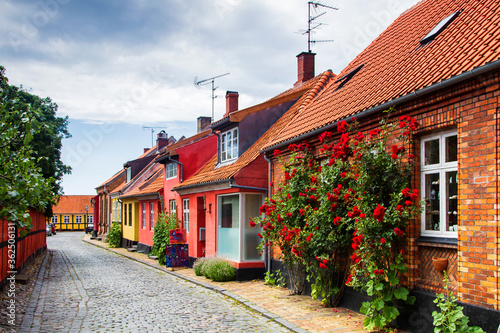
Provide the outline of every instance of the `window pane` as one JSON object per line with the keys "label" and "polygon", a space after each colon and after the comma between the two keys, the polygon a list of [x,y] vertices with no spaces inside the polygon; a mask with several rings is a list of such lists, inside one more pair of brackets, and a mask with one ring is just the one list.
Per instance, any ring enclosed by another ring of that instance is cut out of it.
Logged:
{"label": "window pane", "polygon": [[234,260],[240,260],[239,255],[240,242],[239,215],[239,195],[222,196],[218,197],[218,209],[220,213],[218,216],[217,249],[218,255]]}
{"label": "window pane", "polygon": [[454,136],[450,136],[445,138],[446,156],[445,161],[448,162],[453,162],[457,161],[457,137],[455,134]]}
{"label": "window pane", "polygon": [[262,231],[262,228],[257,226],[253,227],[250,226],[250,222],[254,217],[259,216],[259,208],[262,203],[262,196],[257,194],[246,194],[245,197],[245,216],[243,220],[245,224],[244,223],[243,252],[243,260],[262,260],[262,257],[259,257],[259,251],[256,249],[260,242],[260,238],[258,237],[258,233]]}
{"label": "window pane", "polygon": [[457,179],[457,171],[453,171],[451,172],[446,172],[446,176],[447,200],[447,223],[446,227],[448,231],[457,231],[457,212],[458,202]]}
{"label": "window pane", "polygon": [[425,230],[440,230],[440,200],[439,185],[440,181],[438,172],[433,174],[425,174]]}
{"label": "window pane", "polygon": [[425,165],[439,164],[440,159],[439,148],[439,139],[434,139],[436,140],[430,140],[425,142]]}

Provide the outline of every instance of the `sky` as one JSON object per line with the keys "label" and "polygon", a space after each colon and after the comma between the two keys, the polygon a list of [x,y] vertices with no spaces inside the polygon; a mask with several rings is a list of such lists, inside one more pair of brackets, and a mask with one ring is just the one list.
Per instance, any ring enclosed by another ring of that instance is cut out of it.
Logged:
{"label": "sky", "polygon": [[[211,85],[194,85],[200,81],[230,73],[215,79],[214,119],[219,120],[225,112],[225,94],[227,90],[239,92],[239,109],[260,103],[292,87],[297,78],[297,54],[308,50],[307,40],[308,0],[165,0],[161,1],[133,0],[0,0],[0,65],[4,66],[10,83],[41,97],[50,97],[58,106],[58,117],[68,117],[71,138],[63,140],[62,161],[72,167],[72,174],[65,176],[62,183],[65,195],[96,194],[95,188],[121,169],[124,163],[141,155],[144,149],[150,147],[160,129],[177,138],[196,134],[196,118],[212,115]],[[328,69],[338,73],[404,11],[416,4],[419,0],[327,0],[315,2],[335,9],[319,6],[312,8],[313,26],[320,25],[311,35],[311,39],[325,42],[312,43],[311,49],[316,55],[316,75]]]}

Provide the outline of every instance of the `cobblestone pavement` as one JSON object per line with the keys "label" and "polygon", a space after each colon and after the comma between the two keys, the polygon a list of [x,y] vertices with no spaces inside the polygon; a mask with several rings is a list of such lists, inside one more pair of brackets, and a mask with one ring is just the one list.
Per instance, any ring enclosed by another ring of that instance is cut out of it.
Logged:
{"label": "cobblestone pavement", "polygon": [[223,295],[136,262],[81,241],[82,233],[60,233],[47,239],[48,253],[43,264],[19,332],[289,332],[286,328],[233,300]]}

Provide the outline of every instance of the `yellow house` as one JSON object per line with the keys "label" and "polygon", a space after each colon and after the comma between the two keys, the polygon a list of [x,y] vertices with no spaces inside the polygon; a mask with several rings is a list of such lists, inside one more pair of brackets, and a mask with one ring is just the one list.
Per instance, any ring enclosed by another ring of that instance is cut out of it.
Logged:
{"label": "yellow house", "polygon": [[139,238],[139,203],[137,199],[133,198],[121,199],[122,205],[121,209],[122,211],[122,247],[128,248],[134,246],[132,245],[137,245]]}
{"label": "yellow house", "polygon": [[58,204],[53,207],[53,216],[47,219],[47,223],[51,222],[55,224],[57,230],[84,230],[86,225],[94,223],[94,210],[91,204],[91,199],[95,196],[89,195],[68,195],[60,197]]}

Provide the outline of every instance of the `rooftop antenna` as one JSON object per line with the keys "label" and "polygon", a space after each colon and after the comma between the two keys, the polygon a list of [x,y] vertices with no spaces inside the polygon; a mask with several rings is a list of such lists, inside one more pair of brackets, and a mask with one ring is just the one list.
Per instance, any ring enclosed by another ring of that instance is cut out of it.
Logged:
{"label": "rooftop antenna", "polygon": [[214,99],[218,97],[215,94],[215,90],[219,87],[215,87],[214,84],[215,79],[224,76],[231,74],[229,72],[224,74],[223,74],[210,78],[199,81],[197,81],[198,77],[195,77],[194,82],[195,86],[199,87],[211,84],[212,96],[212,113],[211,122],[215,121],[214,120]]}
{"label": "rooftop antenna", "polygon": [[151,147],[153,147],[153,142],[154,144],[153,137],[153,136],[155,129],[164,129],[164,127],[154,127],[143,125],[143,130],[147,130],[145,129],[151,130]]}
{"label": "rooftop antenna", "polygon": [[[308,1],[308,29],[300,33],[303,35],[307,34],[308,38],[308,52],[311,53],[311,44],[325,42],[332,42],[335,40],[312,40],[311,35],[314,31],[316,29],[326,24],[313,22],[327,12],[321,12],[323,13],[316,14],[318,11],[318,7],[323,8],[334,10],[339,10],[337,8],[330,6],[317,2],[312,1]],[[311,11],[314,11],[315,16],[311,16]]]}

